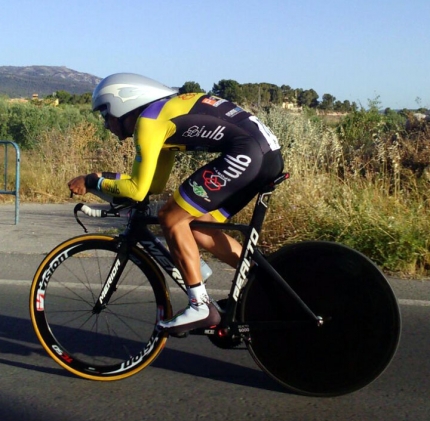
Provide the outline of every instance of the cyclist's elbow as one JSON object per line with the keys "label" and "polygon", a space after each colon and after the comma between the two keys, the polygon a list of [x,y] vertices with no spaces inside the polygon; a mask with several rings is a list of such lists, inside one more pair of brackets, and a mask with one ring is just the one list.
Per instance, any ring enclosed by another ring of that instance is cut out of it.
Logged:
{"label": "cyclist's elbow", "polygon": [[145,198],[149,193],[148,189],[136,189],[130,196],[131,199],[135,201],[139,201],[140,202],[144,200]]}

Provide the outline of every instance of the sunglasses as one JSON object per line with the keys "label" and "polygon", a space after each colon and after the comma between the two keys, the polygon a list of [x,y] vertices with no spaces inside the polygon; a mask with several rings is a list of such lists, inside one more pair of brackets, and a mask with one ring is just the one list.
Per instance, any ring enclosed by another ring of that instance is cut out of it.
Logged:
{"label": "sunglasses", "polygon": [[105,109],[101,111],[100,112],[105,122],[107,121],[109,114],[108,115],[108,111],[109,110]]}

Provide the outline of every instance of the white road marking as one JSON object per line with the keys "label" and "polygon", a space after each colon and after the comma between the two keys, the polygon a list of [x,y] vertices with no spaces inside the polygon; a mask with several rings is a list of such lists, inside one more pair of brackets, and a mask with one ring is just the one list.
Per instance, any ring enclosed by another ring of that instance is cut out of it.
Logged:
{"label": "white road marking", "polygon": [[430,307],[430,301],[421,300],[403,299],[398,299],[399,305],[410,306],[429,307]]}
{"label": "white road marking", "polygon": [[[426,307],[430,307],[430,300],[425,300],[403,299],[398,299],[399,305],[406,306]],[[14,286],[23,286],[30,287],[32,281],[26,280],[6,280],[0,279],[0,285],[9,286],[13,285]],[[230,290],[222,289],[212,289],[208,287],[209,294],[216,295],[223,295],[227,296]],[[171,292],[182,292],[181,288],[174,287],[170,287]]]}

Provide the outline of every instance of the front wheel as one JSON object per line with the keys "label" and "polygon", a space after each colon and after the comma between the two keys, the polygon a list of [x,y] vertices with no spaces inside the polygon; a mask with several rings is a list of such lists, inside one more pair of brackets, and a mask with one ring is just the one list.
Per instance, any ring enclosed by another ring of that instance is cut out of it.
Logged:
{"label": "front wheel", "polygon": [[109,273],[117,270],[118,239],[110,236],[89,234],[73,238],[56,247],[47,255],[38,268],[33,280],[30,293],[30,316],[37,336],[47,353],[61,366],[76,375],[84,378],[96,380],[114,380],[126,378],[145,368],[156,358],[163,348],[168,336],[155,328],[158,319],[171,317],[171,307],[164,277],[159,269],[147,255],[135,246],[130,248],[128,257],[115,290],[109,301],[108,305],[101,310],[95,311],[95,304],[105,289],[104,284],[109,282]]}
{"label": "front wheel", "polygon": [[400,339],[401,321],[397,301],[391,288],[381,271],[365,256],[347,247],[335,243],[310,241],[287,246],[267,258],[271,264],[313,312],[324,319],[324,324],[320,326],[309,318],[285,290],[258,269],[248,283],[244,292],[242,306],[242,322],[249,324],[250,331],[247,346],[254,359],[263,370],[292,392],[312,396],[334,396],[352,392],[361,388],[373,381],[385,370],[395,354]]}

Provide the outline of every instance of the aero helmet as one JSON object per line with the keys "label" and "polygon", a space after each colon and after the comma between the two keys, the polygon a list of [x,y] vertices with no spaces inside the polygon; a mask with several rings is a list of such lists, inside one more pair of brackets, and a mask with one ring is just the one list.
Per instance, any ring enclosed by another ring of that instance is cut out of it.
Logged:
{"label": "aero helmet", "polygon": [[119,73],[108,76],[99,83],[95,89],[92,96],[92,107],[93,111],[97,111],[106,107],[108,114],[113,116],[119,118],[131,111],[155,101],[172,95],[177,94],[177,90],[168,87],[154,80],[137,74],[127,73]]}

